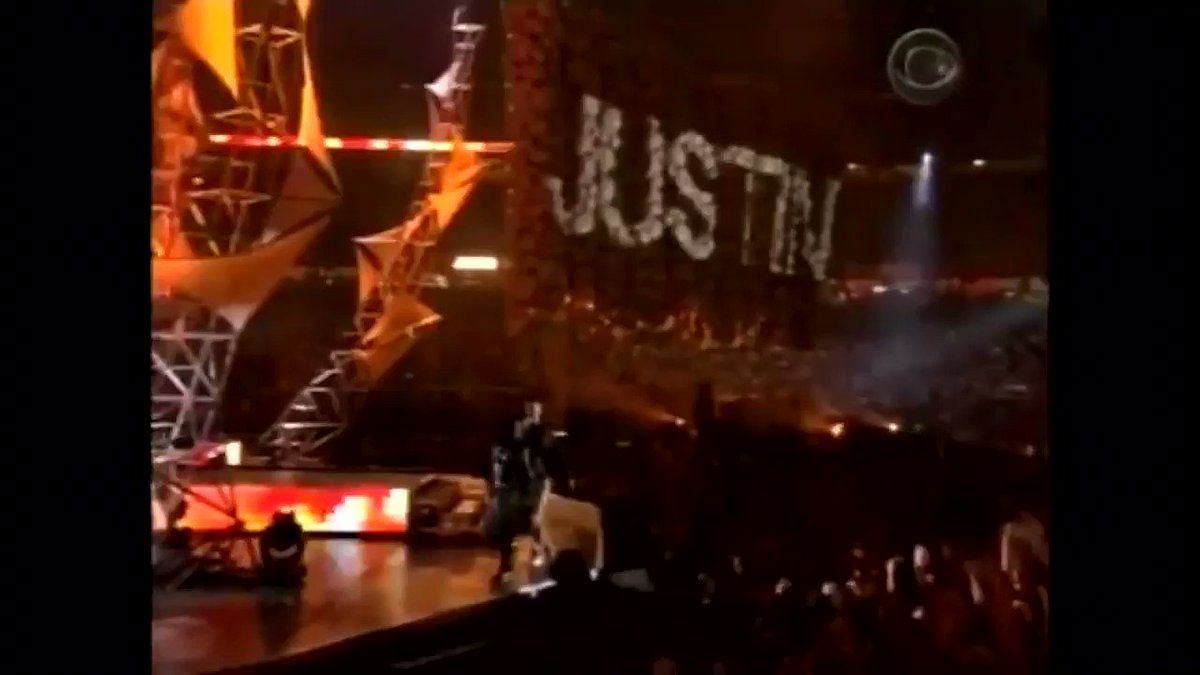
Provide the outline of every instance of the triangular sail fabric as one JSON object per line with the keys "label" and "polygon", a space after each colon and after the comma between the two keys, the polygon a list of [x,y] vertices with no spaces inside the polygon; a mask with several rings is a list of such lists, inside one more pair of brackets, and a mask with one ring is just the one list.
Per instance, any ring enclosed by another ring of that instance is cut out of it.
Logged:
{"label": "triangular sail fabric", "polygon": [[179,8],[177,17],[180,37],[185,45],[200,59],[208,65],[229,90],[231,96],[237,98],[239,90],[236,51],[236,32],[234,0],[188,0]]}
{"label": "triangular sail fabric", "polygon": [[281,233],[290,231],[318,214],[332,209],[338,201],[338,195],[317,175],[317,170],[303,151],[296,151],[292,158],[290,167],[279,197],[264,226],[263,235],[264,241],[271,241]]}
{"label": "triangular sail fabric", "polygon": [[429,203],[436,214],[439,230],[444,231],[463,204],[478,181],[485,166],[476,153],[468,149],[459,137],[455,137],[448,162],[442,168],[439,183],[439,191],[429,195]]}
{"label": "triangular sail fabric", "polygon": [[194,253],[187,241],[186,237],[174,224],[170,215],[165,213],[151,220],[151,247],[156,256],[167,258],[194,258]]}
{"label": "triangular sail fabric", "polygon": [[327,218],[244,254],[210,258],[154,259],[152,263],[152,297],[187,297],[201,303],[227,320],[238,330],[243,329],[250,317],[271,293],[300,255],[329,222]]}
{"label": "triangular sail fabric", "polygon": [[484,163],[479,160],[477,153],[469,149],[460,137],[456,137],[453,141],[450,157],[443,169],[441,175],[440,187],[441,191],[447,191],[461,186],[477,177],[478,172],[484,168]]}
{"label": "triangular sail fabric", "polygon": [[369,348],[390,343],[408,333],[416,327],[422,326],[441,319],[434,311],[422,303],[414,295],[398,293],[390,298],[381,315],[362,338],[362,344]]}
{"label": "triangular sail fabric", "polygon": [[366,368],[368,378],[373,383],[378,381],[397,360],[415,344],[417,338],[416,329],[438,323],[442,318],[413,296],[406,294],[397,294],[389,300],[382,314],[362,339],[363,348],[358,351],[359,358]]}
{"label": "triangular sail fabric", "polygon": [[436,215],[439,231],[444,231],[465,202],[476,183],[471,182],[450,191],[435,193],[429,196],[430,203]]}
{"label": "triangular sail fabric", "polygon": [[424,214],[419,214],[400,225],[369,236],[354,238],[359,272],[359,303],[365,301],[395,261],[412,230],[418,225]]}
{"label": "triangular sail fabric", "polygon": [[[301,94],[301,108],[298,140],[317,160],[325,171],[333,185],[341,189],[338,178],[325,145],[325,135],[323,131],[312,74],[311,62],[309,57],[307,39],[304,39],[302,63],[304,82]],[[307,22],[310,5],[310,0],[296,0],[303,27],[307,29]]]}
{"label": "triangular sail fabric", "polygon": [[371,236],[355,238],[354,242],[357,248],[364,252],[364,259],[371,263],[380,274],[388,269],[399,254],[404,235],[403,231],[395,232],[401,228],[391,230]]}
{"label": "triangular sail fabric", "polygon": [[448,106],[452,104],[450,97],[453,91],[453,87],[461,67],[461,61],[456,59],[452,63],[434,82],[425,85],[426,90],[438,99],[443,106]]}
{"label": "triangular sail fabric", "polygon": [[358,301],[360,305],[366,301],[377,287],[380,280],[380,271],[362,248],[355,247],[358,282]]}
{"label": "triangular sail fabric", "polygon": [[364,374],[369,384],[374,386],[411,347],[415,345],[418,339],[415,334],[405,336],[386,345],[382,345],[368,350],[364,349],[356,350],[355,355],[364,369]]}
{"label": "triangular sail fabric", "polygon": [[388,268],[397,256],[405,235],[404,226],[400,226],[377,234],[364,237],[354,238],[355,245],[370,254],[368,260],[374,263],[378,270],[382,271]]}

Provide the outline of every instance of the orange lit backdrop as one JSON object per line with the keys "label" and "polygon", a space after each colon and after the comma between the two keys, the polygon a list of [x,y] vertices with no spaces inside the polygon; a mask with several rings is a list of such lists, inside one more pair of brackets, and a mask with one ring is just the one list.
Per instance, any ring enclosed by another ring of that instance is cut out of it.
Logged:
{"label": "orange lit backdrop", "polygon": [[[259,531],[267,525],[275,511],[293,512],[304,531],[337,534],[400,534],[406,532],[409,501],[409,490],[390,486],[305,486],[251,485],[221,486],[201,484],[191,486],[198,494],[218,504],[228,503],[227,496],[231,490],[236,500],[238,514],[249,531]],[[227,516],[199,502],[193,501],[181,525],[198,531],[227,529],[231,523]]]}

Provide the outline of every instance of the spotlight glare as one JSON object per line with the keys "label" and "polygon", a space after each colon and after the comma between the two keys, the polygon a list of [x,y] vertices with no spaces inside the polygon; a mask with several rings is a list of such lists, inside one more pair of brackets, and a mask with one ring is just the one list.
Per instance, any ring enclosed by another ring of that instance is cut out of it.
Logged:
{"label": "spotlight glare", "polygon": [[922,153],[922,162],[927,165],[932,163],[933,159],[933,155],[929,152]]}
{"label": "spotlight glare", "polygon": [[880,294],[884,293],[888,290],[886,286],[882,285],[874,285],[872,288],[872,292],[876,294]]}
{"label": "spotlight glare", "polygon": [[829,431],[830,435],[835,438],[841,437],[844,433],[845,429],[845,425],[839,422],[834,424],[830,426]]}
{"label": "spotlight glare", "polygon": [[887,428],[890,433],[898,433],[900,429],[900,424],[893,422],[887,423]]}
{"label": "spotlight glare", "polygon": [[974,159],[972,163],[974,167],[982,167],[986,165],[986,161],[982,159]]}
{"label": "spotlight glare", "polygon": [[855,171],[860,168],[860,165],[856,163],[851,162],[846,164],[846,169],[850,171]]}
{"label": "spotlight glare", "polygon": [[241,466],[241,441],[229,441],[226,445],[226,464],[230,466]]}
{"label": "spotlight glare", "polygon": [[499,264],[498,259],[494,256],[457,256],[452,263],[452,268],[459,271],[497,271]]}

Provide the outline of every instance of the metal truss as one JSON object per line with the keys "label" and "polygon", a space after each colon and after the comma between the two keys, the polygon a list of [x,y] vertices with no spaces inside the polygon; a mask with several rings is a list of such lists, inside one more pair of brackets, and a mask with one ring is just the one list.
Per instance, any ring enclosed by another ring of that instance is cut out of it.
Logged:
{"label": "metal truss", "polygon": [[223,389],[235,352],[238,334],[233,327],[218,316],[195,306],[191,311],[183,311],[166,326],[151,331],[151,439],[153,448],[166,448],[174,438],[209,439],[214,434]]}
{"label": "metal truss", "polygon": [[354,370],[354,354],[348,350],[333,350],[329,356],[329,365],[324,368],[291,400],[281,416],[261,437],[260,444],[270,449],[272,462],[288,465],[300,465],[320,462],[313,452],[323,447],[343,432],[349,421],[354,394],[364,392]]}
{"label": "metal truss", "polygon": [[[281,153],[201,144],[199,155],[190,156],[182,166],[170,165],[155,174],[155,196],[151,219],[171,219],[196,256],[220,256],[244,253],[262,240],[262,228],[280,172]],[[211,439],[217,431],[217,421],[225,382],[234,356],[238,332],[222,318],[195,306],[171,320],[170,324],[152,329],[151,361],[152,445],[161,449],[183,434],[195,440]],[[240,3],[240,16],[257,15],[237,30],[240,87],[234,107],[208,116],[201,137],[214,130],[229,129],[255,133],[279,133],[297,118],[304,43],[302,19],[292,2]]]}
{"label": "metal truss", "polygon": [[[283,152],[262,153],[259,149],[208,145],[194,164],[187,191],[190,207],[183,222],[184,231],[194,251],[217,256],[243,252],[260,241],[268,202],[272,199],[273,182],[278,181]],[[264,16],[237,29],[240,86],[234,107],[211,114],[208,122],[212,130],[259,134],[284,133],[298,118],[298,99],[303,80],[302,63],[304,44],[303,24],[292,3],[245,3],[243,10],[257,9]]]}
{"label": "metal truss", "polygon": [[[178,588],[200,570],[247,577],[261,567],[254,540],[239,517],[235,487],[228,483],[216,484],[216,494],[211,497],[197,492],[192,487],[192,474],[195,467],[187,456],[189,452],[161,449],[151,454],[152,561],[156,583],[169,589]],[[212,510],[228,518],[229,524],[224,531],[208,534],[204,540],[189,540],[176,547],[169,539],[180,534],[172,515],[182,505],[188,509],[199,508]]]}
{"label": "metal truss", "polygon": [[[278,419],[260,438],[260,445],[270,451],[274,461],[287,465],[321,463],[320,451],[344,431],[350,422],[352,394],[363,392],[364,386],[354,369],[353,348],[380,316],[384,302],[394,292],[418,293],[425,281],[421,268],[425,251],[435,243],[441,228],[431,216],[420,219],[391,268],[385,272],[378,288],[356,311],[353,329],[345,334],[345,344],[330,354],[330,366],[323,369],[289,402]],[[485,30],[484,25],[463,21],[464,9],[458,6],[452,16],[452,57],[450,66],[438,80],[425,86],[431,139],[438,142],[462,136],[468,117],[475,52]],[[418,216],[425,208],[426,199],[438,183],[442,169],[449,160],[450,152],[428,153],[422,180],[415,191],[408,212],[410,218]]]}
{"label": "metal truss", "polygon": [[[436,81],[426,86],[426,97],[431,139],[437,141],[450,140],[463,134],[467,123],[472,86],[472,77],[475,52],[485,30],[484,25],[462,21],[463,8],[458,7],[452,16],[452,62],[448,70]],[[420,290],[421,266],[425,251],[436,243],[442,225],[427,216],[420,221],[386,277],[389,287],[380,290],[385,295],[393,289],[415,294]],[[442,152],[428,154],[423,177],[410,208],[410,216],[415,216],[421,209],[425,199],[437,184],[450,153]]]}
{"label": "metal truss", "polygon": [[193,160],[200,144],[204,122],[193,85],[191,57],[177,41],[168,36],[158,45],[156,74],[152,86],[152,120],[154,136],[152,177],[151,230],[152,255],[168,255],[174,246],[181,229],[180,215],[187,207],[182,185],[186,169]]}

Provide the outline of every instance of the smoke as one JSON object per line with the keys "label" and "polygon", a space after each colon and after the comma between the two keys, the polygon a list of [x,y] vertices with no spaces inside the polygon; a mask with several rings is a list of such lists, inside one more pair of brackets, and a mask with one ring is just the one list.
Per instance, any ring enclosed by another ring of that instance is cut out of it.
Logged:
{"label": "smoke", "polygon": [[944,322],[934,317],[923,317],[915,312],[900,316],[881,311],[879,316],[890,316],[892,323],[879,325],[876,333],[855,343],[850,352],[846,372],[828,373],[818,383],[835,405],[854,409],[854,414],[863,415],[869,413],[858,404],[867,400],[885,406],[903,407],[924,403],[931,387],[942,378],[967,372],[969,362],[990,349],[999,348],[1014,331],[1041,324],[1046,319],[1043,307],[1023,302],[1006,302],[971,313],[958,321]]}
{"label": "smoke", "polygon": [[679,417],[651,398],[643,388],[631,383],[620,382],[608,373],[596,370],[592,370],[571,380],[571,403],[575,407],[599,411],[614,411],[649,425],[673,424]]}

